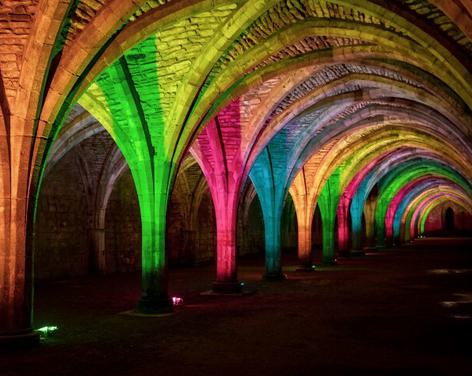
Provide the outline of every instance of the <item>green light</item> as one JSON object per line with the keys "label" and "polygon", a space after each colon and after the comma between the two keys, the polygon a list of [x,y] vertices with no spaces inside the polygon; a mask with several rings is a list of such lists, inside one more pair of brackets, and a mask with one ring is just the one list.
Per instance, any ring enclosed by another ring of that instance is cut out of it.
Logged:
{"label": "green light", "polygon": [[342,169],[342,165],[333,172],[324,185],[317,202],[319,207],[323,226],[322,227],[322,262],[328,265],[337,263],[336,262],[334,251],[335,245],[334,237],[335,233],[335,222],[340,195],[340,177]]}
{"label": "green light", "polygon": [[56,326],[45,326],[35,330],[40,333],[41,338],[47,338],[53,336],[58,329],[58,327]]}
{"label": "green light", "polygon": [[[173,177],[176,169],[173,157],[173,146],[175,142],[171,139],[173,127],[167,126],[165,116],[169,103],[162,103],[158,76],[156,36],[151,36],[109,66],[97,79],[90,89],[89,98],[86,94],[80,101],[88,111],[99,119],[114,139],[126,159],[135,183],[140,208],[142,231],[142,282],[143,296],[139,306],[141,311],[153,311],[162,305],[169,307],[172,303],[167,294],[167,279],[165,267],[165,241],[167,202]],[[93,100],[94,95],[102,100]]]}
{"label": "green light", "polygon": [[448,179],[462,187],[468,192],[472,192],[469,183],[458,173],[453,169],[433,161],[412,161],[401,166],[391,171],[383,180],[381,184],[381,192],[377,204],[375,216],[377,239],[377,244],[381,246],[385,246],[385,219],[388,208],[392,200],[400,190],[404,186],[410,182],[425,176],[432,175]]}

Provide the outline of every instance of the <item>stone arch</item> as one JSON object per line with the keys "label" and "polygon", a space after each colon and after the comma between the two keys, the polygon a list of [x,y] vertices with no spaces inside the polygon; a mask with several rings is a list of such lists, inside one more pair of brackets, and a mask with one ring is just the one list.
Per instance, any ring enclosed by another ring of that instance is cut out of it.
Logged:
{"label": "stone arch", "polygon": [[[462,179],[459,175],[452,173],[443,167],[436,167],[429,171],[429,174],[427,169],[422,171],[423,168],[413,167],[400,177],[391,179],[392,184],[389,183],[389,187],[382,192],[379,200],[385,200],[385,197],[392,197],[392,191],[396,192],[389,205],[389,210],[395,199],[395,195],[401,195],[403,191],[413,190],[409,198],[409,202],[405,202],[402,212],[398,213],[401,218],[400,239],[404,239],[409,240],[409,234],[413,232],[415,228],[414,224],[421,209],[419,205],[425,205],[428,199],[428,193],[435,189],[441,194],[443,190],[458,189],[453,187],[459,187],[460,194],[465,197],[470,194],[470,186],[468,182]],[[376,221],[378,241],[380,246],[384,246],[383,238],[384,234],[382,229],[385,224],[381,219],[384,215],[378,213],[382,210],[378,209],[376,213]],[[446,180],[446,187],[450,186],[453,188],[444,188],[438,187],[437,181],[438,177],[441,182],[441,180]],[[432,181],[428,184],[417,185],[418,183]],[[403,237],[402,238],[401,227],[404,227]],[[381,204],[377,206],[381,209]],[[396,184],[399,180],[400,184]],[[387,220],[389,216],[385,216]],[[418,185],[417,189],[414,188]]]}
{"label": "stone arch", "polygon": [[[396,242],[401,241],[402,228],[408,220],[411,211],[419,205],[426,205],[420,201],[423,200],[429,200],[429,195],[433,192],[438,192],[441,194],[448,192],[453,193],[454,196],[461,195],[467,196],[466,191],[459,185],[455,182],[444,177],[436,177],[433,175],[414,180],[414,184],[409,184],[402,189],[408,192],[402,200],[401,204],[397,209],[395,213],[393,225],[393,241]],[[392,239],[392,231],[388,234]],[[415,217],[416,222],[419,217]],[[417,213],[422,213],[421,211]]]}
{"label": "stone arch", "polygon": [[[2,297],[2,306],[8,306],[0,315],[6,317],[7,328],[28,325],[29,321],[24,312],[28,312],[31,292],[23,286],[31,284],[23,278],[30,268],[27,235],[31,233],[36,201],[35,192],[40,185],[48,152],[70,107],[84,91],[94,86],[93,81],[107,66],[114,78],[130,77],[130,68],[136,68],[131,61],[126,61],[131,49],[151,34],[188,16],[215,9],[226,10],[224,19],[202,46],[208,48],[207,55],[194,61],[193,67],[180,76],[173,70],[171,80],[183,84],[175,90],[182,103],[173,103],[169,113],[166,134],[161,138],[152,136],[146,126],[146,103],[134,100],[126,103],[138,127],[133,130],[120,128],[115,104],[113,111],[99,104],[99,116],[123,149],[135,179],[146,229],[143,238],[145,259],[143,285],[146,294],[139,307],[146,311],[158,309],[162,304],[169,306],[165,260],[165,214],[170,193],[185,151],[208,115],[210,106],[220,100],[229,87],[248,84],[242,79],[252,71],[254,80],[260,79],[261,67],[273,58],[271,69],[283,68],[279,53],[290,43],[298,41],[308,33],[361,39],[369,44],[349,49],[331,49],[324,52],[326,60],[340,57],[343,51],[354,56],[363,51],[365,61],[373,58],[373,52],[384,58],[391,55],[397,61],[405,61],[438,77],[453,90],[450,96],[456,96],[470,107],[472,100],[470,89],[470,61],[462,58],[471,47],[460,43],[470,12],[459,18],[458,11],[471,9],[464,1],[457,1],[449,7],[439,0],[434,1],[446,14],[434,7],[433,13],[452,18],[443,29],[434,22],[428,22],[435,14],[422,15],[409,5],[375,2],[333,0],[343,11],[332,15],[321,7],[321,14],[317,13],[311,2],[287,12],[286,2],[266,0],[233,3],[221,0],[173,2],[161,6],[160,2],[112,0],[94,10],[86,20],[78,20],[76,2],[40,1],[36,9],[40,11],[34,21],[25,50],[25,57],[10,116],[9,145],[8,173],[3,176],[8,183],[8,199],[4,206],[11,217],[2,219],[11,223],[4,232],[11,254],[7,255],[11,266],[1,287],[3,291],[21,291],[20,296],[12,300],[14,292]],[[139,89],[132,80],[125,79],[115,89],[120,92],[136,93]],[[281,13],[282,22],[259,29],[270,17],[270,10]],[[362,22],[353,22],[348,17],[355,12],[362,12]],[[253,30],[269,31],[251,43]],[[130,142],[128,130],[135,132],[137,143]],[[460,37],[457,42],[450,36],[451,27]],[[155,155],[155,150],[165,150],[164,154]],[[144,144],[143,148],[135,153],[136,146]],[[154,162],[163,168],[155,169]]]}
{"label": "stone arch", "polygon": [[455,192],[454,189],[443,189],[439,188],[432,192],[425,192],[417,198],[416,202],[412,203],[410,210],[406,216],[404,232],[404,241],[410,241],[424,234],[424,222],[427,216],[434,207],[441,204],[441,203],[449,201],[463,207],[468,213],[472,213],[472,201],[466,196],[464,196],[462,192]]}
{"label": "stone arch", "polygon": [[[324,146],[324,154],[328,149],[329,151],[328,155],[336,156],[341,155],[343,159],[347,157],[346,153],[341,152],[343,147],[349,146],[350,150],[355,150],[358,148],[355,146],[355,136],[350,142],[348,138],[342,139],[344,140],[338,144],[341,149],[337,150],[337,148],[333,148],[328,144]],[[319,168],[315,169],[317,175],[322,176],[324,173],[326,178],[331,174],[330,172],[325,174],[323,171],[326,168],[333,170],[335,166],[337,166],[341,161],[332,162],[335,160],[328,162],[328,158],[326,156],[319,159],[321,157],[316,157],[317,163],[317,167],[319,164]],[[313,190],[308,202],[312,203],[311,204],[311,208],[313,208],[313,204],[312,204],[322,191],[320,190],[323,185],[323,181],[328,181],[324,178],[321,178],[320,183],[314,185],[319,187],[315,194]],[[379,147],[381,143],[378,139],[374,144],[375,136],[370,136],[370,138],[371,145],[375,145],[374,149]],[[400,144],[404,146],[409,144],[404,138],[402,142],[398,143],[396,147],[400,146]],[[418,138],[419,143],[415,145],[419,146],[424,143],[424,139]],[[365,153],[369,150],[364,146],[360,149]],[[337,139],[335,138],[331,143],[332,145],[336,145]],[[294,180],[293,184],[297,184],[302,187],[305,184],[299,184]],[[457,154],[456,160],[460,161],[461,157]],[[303,249],[300,249],[301,254],[307,253]],[[385,134],[381,138],[383,143],[385,141]],[[441,148],[437,146],[433,147],[437,150],[441,150]],[[463,170],[467,171],[469,169],[463,165]],[[364,140],[358,145],[366,143],[366,141]],[[333,184],[337,186],[340,182]],[[313,187],[313,182],[309,185]],[[297,177],[302,176],[300,173]],[[381,130],[378,134],[382,134]],[[415,144],[410,144],[411,147]],[[413,138],[417,138],[414,135]],[[375,132],[371,132],[374,134],[375,135]],[[323,165],[320,164],[322,161]],[[356,136],[359,137],[359,135]]]}

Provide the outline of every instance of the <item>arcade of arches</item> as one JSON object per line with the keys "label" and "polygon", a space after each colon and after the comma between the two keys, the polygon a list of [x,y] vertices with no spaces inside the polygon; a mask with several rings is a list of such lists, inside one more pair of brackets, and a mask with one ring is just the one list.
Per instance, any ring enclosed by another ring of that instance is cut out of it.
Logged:
{"label": "arcade of arches", "polygon": [[170,268],[216,265],[209,294],[241,296],[245,291],[238,275],[238,259],[261,256],[265,263],[259,277],[280,282],[286,278],[283,255],[297,255],[298,272],[305,276],[317,265],[335,265],[365,252],[378,253],[427,235],[467,236],[472,230],[472,3],[467,0],[69,0],[0,0],[0,340],[8,345],[36,341],[33,299],[34,282],[118,273],[140,273],[142,294],[133,307],[140,316],[172,312],[173,302],[168,290]]}

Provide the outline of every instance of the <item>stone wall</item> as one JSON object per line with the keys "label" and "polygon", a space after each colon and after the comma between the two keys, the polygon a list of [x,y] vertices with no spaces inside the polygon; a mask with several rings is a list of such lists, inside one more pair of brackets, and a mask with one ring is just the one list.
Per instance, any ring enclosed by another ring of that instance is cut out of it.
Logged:
{"label": "stone wall", "polygon": [[210,193],[206,191],[202,199],[199,207],[195,231],[193,234],[194,235],[194,239],[192,247],[193,249],[192,253],[194,256],[194,263],[204,263],[212,261],[215,259],[216,247],[216,220],[215,213]]}
{"label": "stone wall", "polygon": [[322,244],[322,224],[321,213],[319,208],[317,204],[314,214],[313,218],[312,231],[312,250],[314,250],[317,254],[321,254]]}
{"label": "stone wall", "polygon": [[107,272],[124,272],[139,271],[141,266],[141,225],[139,207],[137,197],[131,174],[128,169],[118,180],[114,187],[107,206],[105,226],[105,240],[106,266]]}
{"label": "stone wall", "polygon": [[20,71],[23,61],[23,57],[28,39],[32,27],[36,9],[37,0],[4,0],[0,2],[0,70],[4,83],[7,96],[13,98],[19,82]]}
{"label": "stone wall", "polygon": [[282,251],[295,252],[297,251],[298,232],[297,221],[296,213],[294,204],[292,199],[290,195],[287,195],[287,197],[282,215],[281,231],[281,243]]}
{"label": "stone wall", "polygon": [[88,273],[91,261],[90,254],[90,239],[88,235],[88,227],[90,223],[90,219],[87,214],[86,192],[78,166],[77,155],[71,153],[59,162],[51,173],[47,175],[40,195],[35,232],[35,275],[37,279],[58,279],[74,277]]}
{"label": "stone wall", "polygon": [[467,214],[464,209],[455,204],[447,201],[446,203],[436,206],[429,214],[425,222],[425,235],[429,236],[436,235],[444,235],[446,232],[446,225],[444,221],[445,217],[445,212],[448,207],[452,208],[454,212],[454,230],[451,232],[472,236],[472,216]]}
{"label": "stone wall", "polygon": [[166,247],[168,251],[168,261],[170,266],[179,265],[190,265],[194,263],[195,259],[195,255],[193,251],[192,238],[192,232],[189,221],[186,216],[186,209],[184,208],[184,204],[181,200],[183,197],[175,192],[171,196],[167,216],[167,230]]}
{"label": "stone wall", "polygon": [[265,245],[264,242],[264,225],[262,211],[258,197],[256,194],[250,203],[249,211],[246,220],[244,224],[243,211],[241,207],[240,208],[238,216],[238,234],[237,232],[238,240],[238,255],[244,255],[258,253],[263,253]]}

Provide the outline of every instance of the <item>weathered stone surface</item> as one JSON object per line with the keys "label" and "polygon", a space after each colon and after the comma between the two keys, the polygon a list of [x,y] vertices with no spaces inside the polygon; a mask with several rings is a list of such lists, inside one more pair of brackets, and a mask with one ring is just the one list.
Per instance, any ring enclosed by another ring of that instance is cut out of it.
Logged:
{"label": "weathered stone surface", "polygon": [[[434,27],[447,35],[451,39],[472,53],[472,41],[467,38],[459,28],[455,25],[454,20],[449,19],[448,17],[435,6],[426,0],[400,0],[399,2],[406,6],[417,14],[417,15],[431,23]],[[464,9],[464,13],[468,10]]]}
{"label": "weathered stone surface", "polygon": [[[223,162],[238,164],[246,146],[252,144],[249,130],[290,111],[303,111],[291,105],[310,97],[318,89],[317,100],[358,89],[349,99],[357,102],[345,106],[319,108],[297,124],[298,119],[282,130],[274,144],[274,164],[282,165],[293,150],[305,146],[302,135],[319,137],[323,127],[354,126],[365,115],[376,114],[367,120],[386,125],[397,120],[406,126],[418,125],[449,141],[444,159],[452,158],[470,178],[470,109],[472,105],[470,53],[472,49],[470,35],[471,6],[465,1],[420,0],[368,1],[281,0],[269,3],[261,0],[229,2],[197,1],[174,1],[163,11],[171,10],[156,30],[152,25],[161,19],[160,7],[166,0],[81,0],[74,2],[59,0],[0,0],[0,7],[0,275],[0,332],[29,330],[31,326],[32,254],[28,239],[32,232],[30,217],[34,207],[34,193],[47,152],[63,113],[82,93],[98,108],[97,117],[119,141],[128,142],[130,152],[149,142],[139,138],[129,141],[130,111],[122,110],[122,102],[132,97],[134,125],[162,118],[163,126],[148,136],[157,138],[165,132],[166,153],[159,162],[179,163],[201,125],[217,112],[219,103],[241,100],[240,128],[224,127],[218,129],[228,156],[208,161],[209,170],[216,170]],[[96,198],[104,180],[110,189],[124,168],[111,142],[94,130],[89,141],[75,142],[71,150],[56,159],[46,176],[43,195],[40,200],[38,232],[39,258],[48,267],[38,269],[38,275],[53,278],[82,274],[96,267],[98,257],[90,253],[89,240],[105,227],[96,228]],[[196,235],[202,237],[196,259],[212,258],[214,222],[208,192],[195,173],[178,179],[169,210],[169,254],[178,264],[193,258],[189,247]],[[129,183],[112,193],[111,215],[115,220],[123,212],[136,213],[122,218],[108,241],[117,243],[117,254],[106,255],[111,248],[99,248],[110,260],[110,269],[121,271],[137,269],[139,262],[133,238],[137,231],[136,203]],[[165,251],[149,244],[149,259],[159,256],[159,265],[152,265],[152,276],[144,290],[152,287],[166,299]],[[376,99],[360,100],[367,90],[379,95],[380,89],[387,93],[394,93],[399,101],[411,100],[427,108],[414,118],[408,106],[396,106]],[[93,82],[98,74],[115,61],[128,64],[114,74],[119,93],[100,88]],[[292,73],[306,70],[315,55],[325,64],[331,64],[284,93],[284,85],[294,85]],[[137,40],[146,40],[150,29],[156,45],[123,57]],[[154,223],[164,223],[167,195],[158,205],[159,216]],[[164,239],[163,227],[143,239]],[[160,106],[155,106],[147,94],[151,89],[158,94]],[[341,84],[329,92],[323,89],[336,80]],[[152,145],[145,157],[151,159],[158,148]],[[125,124],[119,137],[115,131],[117,122]],[[248,203],[246,214],[253,211],[257,223],[257,210]],[[173,169],[169,168],[167,184],[174,181]],[[162,182],[153,181],[146,188],[149,192]],[[241,6],[246,6],[237,18],[230,18]],[[329,150],[324,144],[318,150],[324,154]],[[268,142],[273,134],[263,136],[263,142]],[[153,178],[156,170],[143,172]],[[404,118],[391,113],[402,110]],[[221,116],[222,123],[229,123],[229,118]],[[310,123],[320,127],[309,131]],[[194,218],[206,218],[203,225]],[[290,160],[291,166],[302,162]],[[97,209],[101,216],[107,209]],[[210,144],[201,143],[205,150]]]}
{"label": "weathered stone surface", "polygon": [[141,225],[139,213],[139,207],[135,190],[131,174],[127,170],[116,183],[109,201],[106,214],[105,230],[106,236],[105,248],[106,254],[106,264],[107,272],[132,272],[139,271],[141,266]]}
{"label": "weathered stone surface", "polygon": [[70,153],[60,162],[46,180],[40,195],[36,227],[35,258],[36,279],[62,279],[87,274],[90,269],[90,245],[88,231],[90,220],[87,211],[87,190],[80,172],[78,157],[77,153]]}
{"label": "weathered stone surface", "polygon": [[15,97],[18,85],[20,72],[23,61],[23,56],[33,24],[37,5],[40,0],[5,0],[0,3],[0,72],[4,80],[4,84],[6,87],[6,93],[8,97]]}

